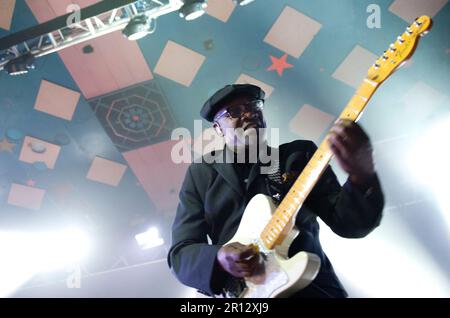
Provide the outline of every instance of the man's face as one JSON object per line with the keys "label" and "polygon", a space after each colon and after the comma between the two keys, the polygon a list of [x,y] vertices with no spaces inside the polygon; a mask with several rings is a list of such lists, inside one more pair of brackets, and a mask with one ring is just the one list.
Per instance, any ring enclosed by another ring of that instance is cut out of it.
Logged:
{"label": "man's face", "polygon": [[241,95],[224,104],[216,114],[214,122],[214,127],[219,135],[223,135],[228,146],[247,146],[257,141],[258,137],[260,142],[265,139],[265,135],[260,133],[260,128],[266,128],[266,123],[263,116],[262,109],[258,109],[263,104],[245,95]]}

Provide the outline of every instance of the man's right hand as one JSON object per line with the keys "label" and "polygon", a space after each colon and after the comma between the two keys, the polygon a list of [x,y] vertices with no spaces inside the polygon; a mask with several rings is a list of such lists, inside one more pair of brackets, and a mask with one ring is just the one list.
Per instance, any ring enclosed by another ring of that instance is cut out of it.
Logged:
{"label": "man's right hand", "polygon": [[237,242],[232,243],[228,244],[221,247],[218,252],[217,257],[218,262],[222,269],[230,274],[235,277],[248,277],[252,275],[261,265],[259,262],[259,254],[253,245],[244,245]]}

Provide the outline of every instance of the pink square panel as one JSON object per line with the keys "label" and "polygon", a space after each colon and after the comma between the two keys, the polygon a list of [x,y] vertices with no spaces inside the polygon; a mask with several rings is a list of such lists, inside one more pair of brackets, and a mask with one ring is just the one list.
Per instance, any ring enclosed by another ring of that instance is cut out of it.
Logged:
{"label": "pink square panel", "polygon": [[45,190],[13,183],[10,190],[8,198],[8,204],[25,208],[30,209],[36,210],[40,209],[44,196],[46,191]]}
{"label": "pink square panel", "polygon": [[158,61],[154,71],[158,74],[174,81],[187,87],[190,86],[206,57],[190,49],[172,41],[168,41]]}
{"label": "pink square panel", "polygon": [[95,181],[109,185],[113,186],[117,186],[122,178],[127,168],[127,166],[104,158],[96,157],[93,161],[86,177],[90,180]]}
{"label": "pink square panel", "polygon": [[25,136],[24,140],[19,158],[21,161],[33,164],[37,162],[41,162],[45,163],[48,169],[53,169],[60,152],[61,147],[30,136]]}
{"label": "pink square panel", "polygon": [[264,40],[267,43],[285,52],[294,57],[298,58],[308,46],[315,36],[319,31],[321,27],[320,23],[300,12],[288,6],[287,5],[269,31]]}
{"label": "pink square panel", "polygon": [[353,49],[345,58],[338,67],[332,75],[332,77],[341,81],[355,88],[358,88],[362,81],[367,76],[367,72],[370,67],[379,57],[368,50],[358,45],[356,45]]}
{"label": "pink square panel", "polygon": [[2,28],[8,30],[10,29],[11,24],[13,16],[15,5],[15,0],[1,0],[0,3],[0,28]]}
{"label": "pink square panel", "polygon": [[227,22],[229,18],[234,10],[236,5],[233,2],[233,0],[208,0],[208,5],[206,11],[207,14],[214,17],[223,22]]}
{"label": "pink square panel", "polygon": [[289,129],[293,132],[299,135],[305,139],[312,140],[319,144],[320,138],[325,131],[330,125],[333,121],[335,116],[328,113],[324,112],[317,108],[307,104],[305,104],[297,113],[292,119],[289,123]]}
{"label": "pink square panel", "polygon": [[414,22],[414,19],[423,15],[427,15],[433,18],[448,2],[448,0],[425,0],[427,1],[419,0],[396,0],[391,3],[389,10],[401,18],[410,23]]}
{"label": "pink square panel", "polygon": [[172,158],[172,148],[182,141],[174,141],[170,140],[124,153],[125,159],[152,201],[161,212],[165,211],[174,212],[178,204],[178,195],[187,169],[190,163],[188,162],[176,163]]}
{"label": "pink square panel", "polygon": [[80,95],[80,93],[71,90],[49,82],[44,80],[41,83],[41,84],[37,99],[36,98],[35,109],[66,120],[71,120],[75,111]]}
{"label": "pink square panel", "polygon": [[237,80],[236,79],[236,84],[252,84],[261,87],[261,88],[265,93],[265,99],[269,98],[272,93],[274,89],[273,87],[246,74],[241,74]]}

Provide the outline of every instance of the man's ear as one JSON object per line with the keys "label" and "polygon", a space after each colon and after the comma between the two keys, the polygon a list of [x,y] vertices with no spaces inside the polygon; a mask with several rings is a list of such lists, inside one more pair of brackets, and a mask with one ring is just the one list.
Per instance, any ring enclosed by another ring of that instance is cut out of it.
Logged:
{"label": "man's ear", "polygon": [[220,126],[217,122],[214,122],[213,126],[217,134],[221,137],[225,136],[224,135],[222,130]]}

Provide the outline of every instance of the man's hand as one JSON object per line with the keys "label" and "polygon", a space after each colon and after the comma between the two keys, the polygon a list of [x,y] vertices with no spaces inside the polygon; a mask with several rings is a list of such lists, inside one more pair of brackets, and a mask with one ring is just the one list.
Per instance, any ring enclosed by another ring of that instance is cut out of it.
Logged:
{"label": "man's hand", "polygon": [[373,151],[369,137],[359,125],[352,121],[348,120],[340,120],[331,128],[328,140],[329,145],[342,169],[346,171],[349,175],[352,183],[363,187],[369,185],[372,181],[375,174],[374,164],[372,154]]}
{"label": "man's hand", "polygon": [[222,269],[230,274],[235,277],[248,277],[252,275],[260,266],[259,261],[259,254],[252,245],[245,245],[235,242],[222,246],[219,250],[217,255],[217,259]]}

